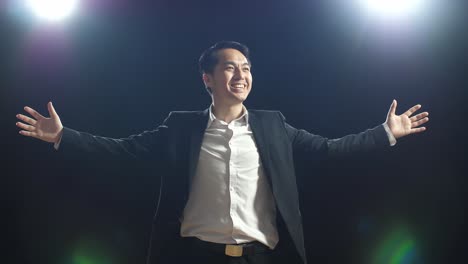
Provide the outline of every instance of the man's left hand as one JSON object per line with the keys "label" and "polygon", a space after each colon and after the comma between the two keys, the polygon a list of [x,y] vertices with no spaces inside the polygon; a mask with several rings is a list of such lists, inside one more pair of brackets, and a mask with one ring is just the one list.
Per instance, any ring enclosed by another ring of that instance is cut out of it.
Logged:
{"label": "man's left hand", "polygon": [[428,117],[429,113],[425,112],[412,116],[415,112],[421,108],[419,104],[412,107],[402,114],[400,115],[396,115],[397,101],[393,100],[386,118],[386,122],[389,128],[393,135],[397,139],[403,137],[410,134],[419,133],[424,131],[427,129],[424,127],[419,127],[424,123],[428,122],[429,118]]}

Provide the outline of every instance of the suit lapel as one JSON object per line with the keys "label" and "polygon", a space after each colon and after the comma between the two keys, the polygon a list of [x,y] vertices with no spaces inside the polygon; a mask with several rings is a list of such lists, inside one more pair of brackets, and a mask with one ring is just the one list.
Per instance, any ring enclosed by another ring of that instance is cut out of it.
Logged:
{"label": "suit lapel", "polygon": [[259,117],[257,112],[253,111],[249,111],[249,124],[253,134],[256,144],[260,157],[263,167],[266,173],[265,173],[271,185],[271,181],[269,167],[270,169],[269,162],[270,158],[269,157],[269,151],[268,144],[266,144],[266,134],[265,127],[262,123],[263,120]]}
{"label": "suit lapel", "polygon": [[198,163],[199,155],[204,134],[207,125],[209,114],[209,110],[207,109],[202,112],[199,112],[196,116],[194,121],[193,128],[190,132],[190,136],[189,159],[189,188],[190,188],[193,177],[195,173],[196,167]]}

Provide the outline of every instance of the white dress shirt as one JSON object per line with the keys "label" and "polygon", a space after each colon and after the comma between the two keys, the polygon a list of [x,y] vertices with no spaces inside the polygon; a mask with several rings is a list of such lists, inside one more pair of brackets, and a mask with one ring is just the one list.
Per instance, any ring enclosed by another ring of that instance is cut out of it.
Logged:
{"label": "white dress shirt", "polygon": [[248,111],[244,108],[242,117],[227,123],[216,118],[210,108],[210,116],[201,147],[198,164],[192,183],[188,201],[183,213],[181,229],[181,237],[196,237],[205,241],[226,244],[236,244],[254,241],[258,241],[271,248],[275,247],[279,239],[276,224],[276,207],[269,183],[264,173],[257,147],[252,132],[248,123]]}

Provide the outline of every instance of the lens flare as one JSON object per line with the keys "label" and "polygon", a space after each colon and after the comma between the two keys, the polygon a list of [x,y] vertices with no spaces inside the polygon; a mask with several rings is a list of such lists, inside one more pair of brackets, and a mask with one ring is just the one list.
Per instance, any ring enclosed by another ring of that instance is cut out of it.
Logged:
{"label": "lens flare", "polygon": [[72,251],[69,263],[74,264],[110,264],[115,263],[115,255],[111,253],[111,251],[102,243],[94,239],[82,239],[76,243],[75,247]]}
{"label": "lens flare", "polygon": [[422,263],[420,254],[414,238],[404,229],[397,229],[389,234],[379,245],[377,249],[376,253],[373,257],[372,263],[387,264],[418,264]]}

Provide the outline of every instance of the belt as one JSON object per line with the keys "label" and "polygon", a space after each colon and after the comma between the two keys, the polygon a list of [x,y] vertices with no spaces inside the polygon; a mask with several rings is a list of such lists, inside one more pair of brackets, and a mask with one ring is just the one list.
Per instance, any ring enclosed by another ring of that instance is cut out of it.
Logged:
{"label": "belt", "polygon": [[248,255],[252,255],[272,251],[267,246],[257,241],[239,244],[223,244],[204,241],[194,237],[187,237],[186,239],[190,240],[193,249],[198,250],[207,250],[215,253],[224,254],[228,256],[235,257],[239,257]]}

